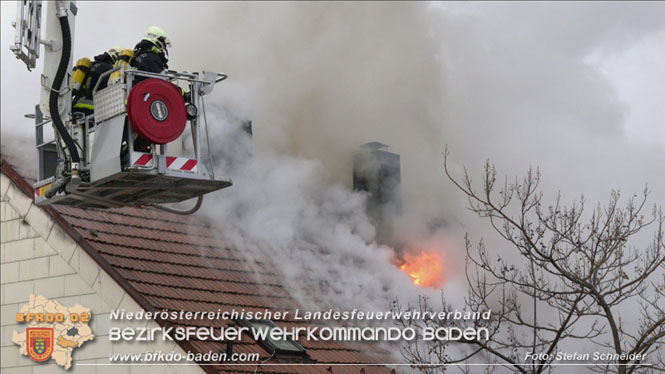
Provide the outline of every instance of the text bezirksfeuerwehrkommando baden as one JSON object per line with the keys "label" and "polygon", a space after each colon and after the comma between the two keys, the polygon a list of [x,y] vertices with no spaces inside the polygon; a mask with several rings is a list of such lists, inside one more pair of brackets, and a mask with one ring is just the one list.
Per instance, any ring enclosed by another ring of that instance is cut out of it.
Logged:
{"label": "text bezirksfeuerwehrkommando baden", "polygon": [[[343,326],[332,327],[312,326],[298,326],[287,328],[253,328],[232,324],[225,327],[199,326],[147,327],[132,328],[110,327],[109,332],[109,341],[146,341],[165,340],[186,341],[192,339],[200,341],[240,341],[246,334],[257,340],[297,340],[301,338],[312,341],[318,340],[351,341],[389,341],[421,339],[425,341],[438,340],[473,340],[488,341],[490,331],[484,327],[425,327],[421,328],[407,327],[391,327],[373,326],[365,327]],[[129,312],[122,310],[114,310],[110,316],[110,320],[162,320],[174,322],[192,320],[271,320],[276,321],[283,320],[298,321],[309,320],[332,321],[357,321],[414,319],[447,320],[489,320],[492,311],[476,312],[453,311],[449,312],[417,311],[418,310],[374,312],[357,310],[341,311],[330,310],[315,312],[303,312],[297,309],[293,311],[273,311],[266,309],[259,311],[236,310],[224,311],[219,309],[215,311],[198,312],[169,310]]]}
{"label": "text bezirksfeuerwehrkommando baden", "polygon": [[110,327],[109,332],[109,341],[187,341],[191,340],[204,341],[241,341],[245,335],[257,341],[271,340],[276,341],[296,341],[302,338],[311,341],[409,341],[417,339],[425,341],[440,340],[438,341],[476,340],[487,341],[489,337],[489,330],[484,327],[468,327],[463,329],[455,327],[425,327],[421,328],[407,327],[343,327],[299,326],[284,328],[253,328],[242,326],[215,327],[211,326],[175,326],[171,327],[141,327],[133,328]]}

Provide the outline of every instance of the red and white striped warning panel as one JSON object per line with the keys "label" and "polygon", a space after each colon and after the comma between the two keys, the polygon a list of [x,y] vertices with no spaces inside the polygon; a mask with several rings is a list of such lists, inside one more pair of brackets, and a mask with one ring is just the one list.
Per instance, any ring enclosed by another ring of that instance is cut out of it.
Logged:
{"label": "red and white striped warning panel", "polygon": [[[196,172],[198,167],[197,160],[190,159],[182,157],[176,157],[166,156],[166,162],[167,168],[175,170],[187,171],[191,171]],[[152,162],[153,158],[153,154],[142,154],[132,165],[141,166],[146,166]]]}

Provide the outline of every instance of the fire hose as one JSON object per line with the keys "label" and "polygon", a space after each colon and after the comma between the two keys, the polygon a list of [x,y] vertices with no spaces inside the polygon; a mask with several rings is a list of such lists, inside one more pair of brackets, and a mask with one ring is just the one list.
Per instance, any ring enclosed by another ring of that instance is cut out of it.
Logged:
{"label": "fire hose", "polygon": [[62,30],[63,42],[62,52],[57,72],[54,79],[49,98],[49,110],[54,124],[59,134],[63,139],[70,154],[72,165],[72,174],[78,174],[78,168],[80,161],[79,155],[75,145],[74,141],[66,128],[59,113],[58,104],[59,92],[69,65],[71,50],[71,34],[67,12],[63,4],[60,0],[58,3],[58,10],[59,22]]}
{"label": "fire hose", "polygon": [[[71,157],[71,176],[75,186],[80,182],[79,169],[80,158],[74,141],[65,126],[59,113],[58,102],[61,87],[66,73],[68,69],[71,52],[71,34],[67,12],[63,2],[58,0],[57,5],[57,13],[62,32],[63,42],[62,52],[57,71],[53,81],[49,97],[49,111],[55,128],[62,139],[63,139]],[[60,174],[47,194],[47,197],[51,197],[61,190],[66,183],[63,174],[64,170],[59,168]]]}
{"label": "fire hose", "polygon": [[203,200],[203,196],[198,196],[197,201],[194,207],[189,210],[182,210],[171,208],[165,206],[154,204],[153,204],[148,205],[157,209],[165,211],[171,213],[183,215],[187,215],[192,214],[199,210],[202,204]]}

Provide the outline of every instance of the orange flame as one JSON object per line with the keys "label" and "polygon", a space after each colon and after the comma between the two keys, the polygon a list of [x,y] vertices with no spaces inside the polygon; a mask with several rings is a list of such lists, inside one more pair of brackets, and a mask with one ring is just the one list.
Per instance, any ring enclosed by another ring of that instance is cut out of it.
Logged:
{"label": "orange flame", "polygon": [[443,282],[443,259],[441,254],[438,251],[434,250],[428,253],[424,251],[417,255],[405,253],[404,258],[404,264],[400,265],[400,269],[411,277],[414,284],[421,287],[433,287],[440,286]]}

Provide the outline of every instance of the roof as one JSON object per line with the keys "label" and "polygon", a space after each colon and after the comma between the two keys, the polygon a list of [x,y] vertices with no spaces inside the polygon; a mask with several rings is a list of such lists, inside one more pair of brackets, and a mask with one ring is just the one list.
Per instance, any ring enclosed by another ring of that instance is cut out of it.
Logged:
{"label": "roof", "polygon": [[[278,311],[291,310],[298,306],[267,259],[250,263],[238,250],[226,245],[223,234],[213,228],[204,220],[195,216],[180,216],[149,208],[85,209],[53,205],[42,208],[145,310],[165,309],[191,311],[262,310],[266,309]],[[309,341],[299,340],[311,360],[319,364],[347,364],[392,362],[389,353],[370,344],[356,345],[331,341]],[[332,373],[338,374],[355,373],[391,373],[390,369],[378,366],[300,366],[262,366],[258,372],[271,373]],[[31,181],[23,170],[14,167],[2,158],[1,170],[25,193],[33,197]],[[226,343],[191,341],[178,341],[183,350],[197,352],[226,351]],[[233,352],[259,353],[262,360],[270,358],[270,353],[250,337],[233,344]],[[228,372],[253,373],[257,365],[235,366],[200,366],[208,373]],[[176,323],[183,326],[210,325],[210,320],[201,321],[183,320]],[[306,325],[313,322],[287,320],[275,322],[280,326]],[[285,357],[272,357],[282,363],[298,363],[298,359]],[[212,322],[221,327],[229,324],[225,319]]]}

